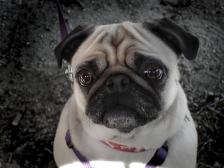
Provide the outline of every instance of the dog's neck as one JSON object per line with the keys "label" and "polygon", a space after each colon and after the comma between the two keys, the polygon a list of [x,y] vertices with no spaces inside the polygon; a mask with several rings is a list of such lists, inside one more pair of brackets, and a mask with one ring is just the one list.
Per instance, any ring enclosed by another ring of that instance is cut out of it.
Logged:
{"label": "dog's neck", "polygon": [[[110,147],[106,145],[99,140],[91,137],[84,131],[82,126],[80,122],[75,124],[75,128],[71,133],[71,138],[74,145],[75,146],[76,146],[79,151],[81,151],[84,156],[90,161],[100,161],[111,162],[111,161],[115,163],[119,162],[121,163],[130,164],[134,161],[141,163],[146,163],[152,158],[155,153],[156,149],[152,149],[141,152],[125,152],[121,150],[117,150],[112,147]],[[130,147],[129,146],[127,150],[129,150]],[[71,150],[68,147],[67,150]],[[116,166],[114,167],[118,167],[120,166]]]}
{"label": "dog's neck", "polygon": [[[161,165],[166,159],[168,153],[168,149],[167,145],[163,145],[163,146],[156,150],[156,151],[151,160],[147,161],[149,162],[145,164],[145,168],[151,167],[153,168]],[[68,148],[72,150],[74,154],[79,160],[86,168],[92,167],[88,159],[75,147],[71,139],[71,135],[69,130],[67,130],[65,138],[66,143]],[[129,148],[125,149],[127,150],[121,150],[124,152],[132,152],[132,151],[128,151]],[[144,152],[142,151],[133,151],[135,152]],[[143,163],[142,165],[144,165]],[[120,151],[120,148],[119,149]]]}

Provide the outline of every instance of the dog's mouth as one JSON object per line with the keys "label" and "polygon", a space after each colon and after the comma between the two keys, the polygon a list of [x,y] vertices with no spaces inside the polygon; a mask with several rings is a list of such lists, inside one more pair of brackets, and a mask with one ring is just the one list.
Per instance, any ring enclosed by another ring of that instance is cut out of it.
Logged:
{"label": "dog's mouth", "polygon": [[122,132],[125,133],[127,133],[131,131],[135,128],[139,126],[144,124],[147,121],[144,121],[144,118],[142,118],[139,116],[137,114],[134,110],[127,106],[117,104],[119,105],[114,105],[114,106],[107,109],[102,118],[102,122],[106,127],[111,128],[117,129]]}
{"label": "dog's mouth", "polygon": [[161,109],[159,97],[153,93],[145,90],[141,87],[136,84],[132,86],[128,89],[120,91],[108,91],[108,88],[103,87],[94,94],[89,101],[87,107],[86,113],[89,118],[96,124],[100,124],[112,129],[116,129],[123,133],[129,133],[134,129],[138,127],[142,126],[151,121],[157,118]]}

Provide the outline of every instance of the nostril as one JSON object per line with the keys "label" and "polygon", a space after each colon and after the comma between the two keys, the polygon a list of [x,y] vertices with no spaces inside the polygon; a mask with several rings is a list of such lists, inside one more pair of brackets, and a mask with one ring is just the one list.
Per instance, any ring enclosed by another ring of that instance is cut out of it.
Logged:
{"label": "nostril", "polygon": [[110,79],[106,81],[106,86],[110,88],[114,87],[112,86],[114,85],[112,80]]}
{"label": "nostril", "polygon": [[114,75],[110,77],[108,78],[110,79],[107,79],[105,84],[107,88],[111,90],[111,89],[115,91],[115,90],[118,91],[122,89],[126,89],[129,85],[131,81],[129,77],[125,75],[120,75],[121,74],[117,75]]}
{"label": "nostril", "polygon": [[129,78],[123,78],[121,81],[121,86],[125,87],[125,86],[129,85],[130,81]]}

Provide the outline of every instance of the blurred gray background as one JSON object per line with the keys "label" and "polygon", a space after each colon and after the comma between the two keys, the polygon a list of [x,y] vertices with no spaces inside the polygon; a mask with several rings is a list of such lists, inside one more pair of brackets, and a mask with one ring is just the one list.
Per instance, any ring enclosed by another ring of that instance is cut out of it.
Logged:
{"label": "blurred gray background", "polygon": [[[0,0],[0,168],[23,168],[54,167],[52,152],[52,144],[59,116],[64,104],[70,95],[71,91],[69,83],[64,74],[65,65],[62,69],[58,69],[55,57],[53,53],[55,47],[60,41],[60,37],[56,6],[53,0]],[[71,29],[80,24],[105,24],[126,21],[140,22],[156,18],[167,17],[175,22],[198,37],[200,41],[200,48],[198,56],[195,61],[189,61],[181,58],[179,64],[182,76],[181,81],[188,98],[191,112],[196,122],[199,135],[198,162],[198,168],[224,168],[224,147],[223,143],[224,135],[224,91],[224,0],[192,0],[190,4],[188,0],[184,0],[178,5],[178,0],[93,0],[62,0],[63,11]]]}

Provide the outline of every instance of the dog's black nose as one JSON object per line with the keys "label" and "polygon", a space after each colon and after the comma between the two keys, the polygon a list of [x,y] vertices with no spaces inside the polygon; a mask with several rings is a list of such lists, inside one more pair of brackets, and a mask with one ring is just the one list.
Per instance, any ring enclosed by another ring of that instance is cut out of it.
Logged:
{"label": "dog's black nose", "polygon": [[108,78],[106,82],[107,89],[108,87],[111,90],[122,91],[124,89],[128,88],[128,87],[130,83],[130,79],[127,75],[121,74],[115,74],[117,75],[113,75]]}

